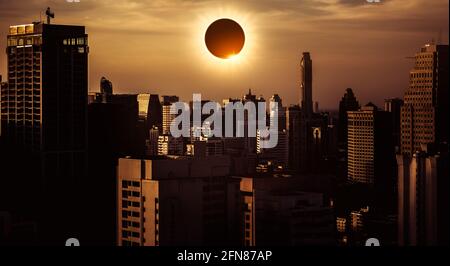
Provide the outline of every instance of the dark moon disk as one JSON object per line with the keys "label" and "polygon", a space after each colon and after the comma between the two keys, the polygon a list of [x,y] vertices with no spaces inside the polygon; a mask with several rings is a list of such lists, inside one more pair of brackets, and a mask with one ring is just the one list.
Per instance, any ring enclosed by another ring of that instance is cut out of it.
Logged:
{"label": "dark moon disk", "polygon": [[213,22],[208,28],[205,35],[205,43],[209,51],[215,56],[223,59],[227,59],[235,55],[239,54],[243,47],[245,42],[245,35],[243,30],[241,26],[236,22],[230,19],[220,19]]}

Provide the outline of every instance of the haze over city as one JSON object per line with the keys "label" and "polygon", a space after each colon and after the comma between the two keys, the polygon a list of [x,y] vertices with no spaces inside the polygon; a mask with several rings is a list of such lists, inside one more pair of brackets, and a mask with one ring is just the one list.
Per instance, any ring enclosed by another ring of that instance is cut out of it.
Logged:
{"label": "haze over city", "polygon": [[[157,1],[104,0],[94,1],[82,0],[78,3],[68,3],[64,1],[12,1],[0,0],[2,15],[0,22],[0,35],[6,36],[9,25],[38,21],[40,17],[38,10],[42,10],[42,19],[46,7],[50,5],[56,14],[54,23],[63,24],[86,25],[90,40],[89,91],[99,91],[99,79],[104,75],[113,82],[115,93],[136,93],[143,92],[175,94],[186,100],[191,99],[194,92],[202,93],[203,97],[216,100],[232,96],[239,97],[251,87],[256,95],[268,98],[274,93],[278,93],[287,105],[300,102],[298,64],[302,51],[309,51],[314,61],[313,92],[314,101],[320,101],[320,108],[337,109],[336,104],[347,87],[352,87],[362,103],[373,102],[381,106],[385,97],[401,97],[408,84],[408,74],[413,62],[405,57],[413,56],[417,48],[432,40],[448,43],[448,12],[449,2],[445,0],[428,1],[422,0],[399,1],[395,0],[383,1],[379,4],[371,4],[363,0],[346,1],[342,0],[306,1],[291,0],[279,1],[254,0],[240,1],[184,0]],[[229,17],[241,24],[247,37],[241,58],[235,62],[221,62],[210,57],[203,42],[203,35],[208,24],[220,17]],[[0,73],[6,74],[6,64],[5,53],[0,53]],[[0,50],[4,51],[6,42],[0,43]]]}

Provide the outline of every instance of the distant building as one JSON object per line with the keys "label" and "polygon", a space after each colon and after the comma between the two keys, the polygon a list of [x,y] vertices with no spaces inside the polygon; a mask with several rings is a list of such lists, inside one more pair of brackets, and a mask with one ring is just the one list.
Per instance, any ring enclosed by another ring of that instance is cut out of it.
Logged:
{"label": "distant building", "polygon": [[100,81],[100,92],[102,96],[102,103],[110,103],[112,102],[113,88],[113,83],[104,77],[102,77]]}
{"label": "distant building", "polygon": [[147,130],[149,130],[153,128],[154,127],[159,128],[161,134],[162,132],[162,119],[163,121],[162,112],[162,106],[158,95],[156,94],[151,94],[149,98],[148,108],[147,115]]}
{"label": "distant building", "polygon": [[358,111],[360,107],[359,103],[356,98],[351,88],[347,88],[344,95],[339,103],[339,109],[337,140],[337,176],[339,183],[345,183],[347,179],[348,174],[347,149],[347,144],[348,132],[347,134],[348,126],[348,120],[347,111]]}
{"label": "distant building", "polygon": [[328,148],[328,121],[329,123],[328,114],[322,113],[314,113],[313,110],[312,83],[312,60],[309,52],[304,52],[300,62],[301,81],[300,82],[301,96],[302,94],[301,105],[299,132],[297,135],[299,139],[299,161],[296,167],[298,171],[304,174],[317,173],[321,173],[328,168],[323,165],[327,164],[329,146]]}
{"label": "distant building", "polygon": [[391,113],[392,119],[392,123],[393,133],[394,143],[395,147],[396,147],[400,148],[401,142],[401,134],[400,136],[401,128],[401,109],[403,105],[403,100],[402,100],[398,98],[392,98],[390,99],[386,99],[385,102],[384,107],[384,111],[389,112]]}
{"label": "distant building", "polygon": [[150,94],[146,93],[140,93],[142,94],[138,94],[139,113],[139,116],[145,118],[147,118],[149,104],[150,98]]}
{"label": "distant building", "polygon": [[162,134],[170,134],[170,127],[171,123],[176,116],[176,114],[172,114],[170,113],[171,105],[174,103],[179,101],[179,98],[176,96],[162,96]]}
{"label": "distant building", "polygon": [[286,125],[288,136],[289,149],[288,164],[288,169],[295,171],[300,171],[300,136],[301,138],[300,130],[301,108],[297,105],[295,106],[290,106],[286,113],[286,119],[287,125]]}
{"label": "distant building", "polygon": [[444,45],[426,44],[415,56],[415,63],[414,67],[410,72],[410,81],[409,88],[405,91],[404,100],[404,104],[401,110],[401,153],[412,155],[419,150],[422,144],[437,143],[448,143],[449,130],[449,107],[448,103],[449,95],[449,78],[448,45]]}
{"label": "distant building", "polygon": [[159,135],[158,140],[158,155],[183,155],[184,153],[184,142],[182,138],[176,138],[170,135]]}
{"label": "distant building", "polygon": [[117,228],[118,246],[199,246],[222,245],[239,245],[239,196],[239,181],[230,177],[230,162],[229,157],[209,157],[200,159],[186,158],[165,158],[144,160],[123,158],[119,160],[118,173]]}
{"label": "distant building", "polygon": [[348,180],[353,183],[375,184],[377,181],[381,184],[389,180],[393,179],[394,171],[395,153],[392,141],[392,137],[391,118],[389,113],[380,110],[373,104],[369,103],[358,111],[348,111],[348,118]]}

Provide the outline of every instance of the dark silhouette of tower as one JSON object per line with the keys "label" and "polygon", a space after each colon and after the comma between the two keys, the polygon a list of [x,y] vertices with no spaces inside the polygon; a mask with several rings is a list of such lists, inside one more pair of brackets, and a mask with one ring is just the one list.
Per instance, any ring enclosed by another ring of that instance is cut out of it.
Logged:
{"label": "dark silhouette of tower", "polygon": [[313,109],[312,88],[312,61],[309,52],[304,52],[300,63],[301,75],[301,90],[302,96],[301,105],[304,117],[311,117],[313,113]]}
{"label": "dark silhouette of tower", "polygon": [[[79,201],[82,196],[80,188],[87,174],[86,133],[88,72],[88,40],[84,26],[72,26],[35,23],[24,25],[10,26],[7,38],[8,79],[9,89],[2,92],[1,112],[2,134],[8,146],[7,161],[1,171],[18,185],[9,187],[7,192],[10,197],[7,203],[20,205],[14,210],[22,215],[26,215],[38,221],[39,239],[44,243],[63,243],[67,237],[66,232],[79,232],[79,221],[81,217],[82,206]],[[21,190],[11,189],[16,187]]]}
{"label": "dark silhouette of tower", "polygon": [[151,94],[150,97],[148,106],[147,117],[147,129],[149,130],[153,128],[153,127],[157,127],[158,128],[160,133],[162,132],[162,106],[159,97],[159,95],[155,94]]}
{"label": "dark silhouette of tower", "polygon": [[356,98],[351,88],[347,88],[346,91],[339,104],[338,132],[337,170],[337,176],[339,181],[343,183],[347,181],[347,141],[348,133],[347,135],[348,125],[348,111],[357,111],[359,108],[359,103]]}
{"label": "dark silhouette of tower", "polygon": [[104,77],[102,77],[100,83],[100,89],[102,97],[102,103],[110,103],[112,102],[113,88],[112,82],[110,81]]}

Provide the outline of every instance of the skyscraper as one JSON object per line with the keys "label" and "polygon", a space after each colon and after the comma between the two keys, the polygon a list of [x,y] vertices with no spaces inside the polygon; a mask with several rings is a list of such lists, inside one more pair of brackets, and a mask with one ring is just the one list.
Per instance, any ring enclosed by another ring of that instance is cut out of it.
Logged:
{"label": "skyscraper", "polygon": [[138,94],[139,113],[139,117],[147,119],[148,109],[150,98],[150,94],[146,93],[141,93],[143,94]]}
{"label": "skyscraper", "polygon": [[313,114],[313,110],[312,87],[312,61],[309,52],[304,52],[302,58],[300,62],[301,76],[301,91],[302,95],[301,106],[305,116],[309,117]]}
{"label": "skyscraper", "polygon": [[300,161],[298,170],[303,173],[317,173],[325,170],[322,164],[327,159],[326,156],[328,149],[327,145],[328,133],[328,118],[327,114],[315,113],[313,111],[312,86],[312,61],[309,52],[304,52],[300,64],[301,82],[300,86],[302,95],[299,131],[300,136],[299,138],[300,142],[299,146],[300,152],[299,157]]}
{"label": "skyscraper", "polygon": [[162,96],[162,134],[170,134],[170,126],[173,119],[175,119],[176,115],[177,114],[171,114],[170,111],[172,103],[178,102],[179,98],[176,96]]}
{"label": "skyscraper", "polygon": [[288,160],[288,169],[295,171],[300,171],[300,136],[301,138],[300,132],[301,110],[299,106],[295,105],[296,106],[291,106],[287,109],[286,114],[286,119],[287,125],[286,125],[288,136],[288,144],[289,148],[288,153],[289,153]]}
{"label": "skyscraper", "polygon": [[[82,206],[78,200],[80,196],[79,190],[82,178],[86,176],[86,127],[88,71],[88,40],[84,26],[71,26],[34,23],[24,25],[10,26],[7,38],[7,47],[8,89],[2,91],[1,106],[2,135],[10,148],[9,157],[14,158],[13,154],[21,151],[20,160],[12,160],[8,167],[13,168],[10,176],[7,169],[2,169],[11,179],[28,184],[33,189],[30,194],[16,191],[8,191],[11,195],[11,202],[26,202],[33,215],[38,215],[41,240],[49,242],[62,241],[65,236],[61,232],[78,231],[79,211]],[[55,213],[55,200],[65,207]],[[15,194],[21,195],[19,199]],[[24,160],[31,157],[30,161]],[[21,212],[26,210],[21,208]]]}
{"label": "skyscraper", "polygon": [[155,94],[151,94],[149,99],[147,115],[147,130],[149,130],[153,128],[154,127],[159,128],[161,134],[162,130],[162,108],[161,103],[159,97],[159,95]]}
{"label": "skyscraper", "polygon": [[[357,111],[359,108],[359,103],[356,98],[351,88],[347,88],[346,91],[339,104],[339,123],[338,140],[340,144],[346,144],[347,140],[347,124],[348,126],[347,119],[347,112],[350,111]],[[341,145],[344,146],[346,149],[346,145]]]}
{"label": "skyscraper", "polygon": [[347,88],[344,95],[339,103],[338,131],[338,141],[337,145],[338,155],[337,153],[338,159],[338,171],[337,175],[340,182],[346,182],[348,174],[347,169],[347,154],[348,122],[348,118],[347,111],[359,111],[359,103],[356,98],[351,88]]}
{"label": "skyscraper", "polygon": [[110,81],[104,77],[102,77],[100,81],[100,92],[102,96],[102,103],[108,103],[112,102],[113,89],[113,85],[111,81]]}
{"label": "skyscraper", "polygon": [[6,126],[3,130],[8,139],[29,150],[40,151],[83,151],[86,139],[85,125],[86,109],[88,57],[87,35],[83,26],[67,26],[37,23],[24,25],[13,26],[9,28],[7,52],[8,64],[8,78],[9,88],[2,96],[2,121]]}
{"label": "skyscraper", "polygon": [[404,104],[401,110],[401,153],[412,155],[421,148],[421,144],[427,144],[432,143],[439,144],[444,142],[448,143],[448,127],[449,109],[448,105],[449,89],[448,45],[426,44],[415,56],[415,62],[414,67],[410,72],[410,84],[404,95]]}
{"label": "skyscraper", "polygon": [[377,182],[381,182],[388,178],[393,178],[393,164],[395,160],[395,155],[392,143],[392,130],[390,124],[389,113],[383,111],[379,111],[377,107],[371,103],[369,103],[358,111],[348,111],[348,180],[353,183],[375,184]]}
{"label": "skyscraper", "polygon": [[398,226],[399,245],[448,245],[448,144],[448,117],[449,113],[448,104],[448,77],[448,45],[427,44],[416,54],[414,67],[410,72],[410,83],[404,97],[404,104],[401,110],[401,154],[397,155],[398,173]]}
{"label": "skyscraper", "polygon": [[403,100],[402,100],[398,98],[393,98],[389,99],[385,100],[384,110],[391,113],[392,119],[393,133],[394,143],[395,147],[400,147],[401,139],[400,140],[401,124],[401,108],[403,104]]}

